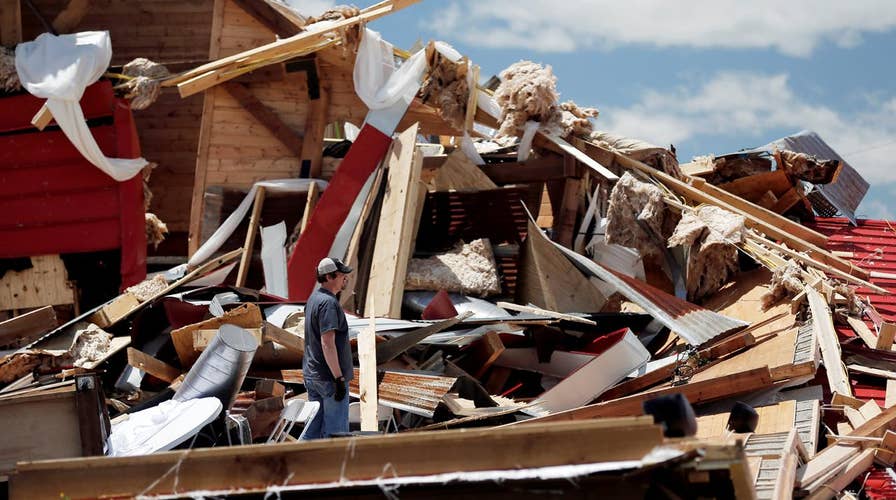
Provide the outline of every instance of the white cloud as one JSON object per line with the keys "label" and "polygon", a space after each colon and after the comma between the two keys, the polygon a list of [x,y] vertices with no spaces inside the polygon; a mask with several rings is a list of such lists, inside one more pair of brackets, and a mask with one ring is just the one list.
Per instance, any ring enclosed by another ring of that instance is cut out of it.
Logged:
{"label": "white cloud", "polygon": [[896,3],[891,0],[789,0],[783,2],[779,0],[696,0],[685,2],[662,0],[630,0],[626,2],[607,0],[563,0],[546,2],[542,0],[451,0],[445,2],[438,15],[426,23],[441,36],[482,46],[523,49],[550,52],[567,52],[589,48],[610,48],[623,45],[642,45],[660,47],[755,49],[769,48],[791,56],[808,56],[820,42],[829,41],[843,47],[854,47],[860,43],[863,34],[887,31],[896,27]]}
{"label": "white cloud", "polygon": [[335,6],[335,0],[281,0],[301,15],[307,17],[319,15]]}
{"label": "white cloud", "polygon": [[[666,91],[649,90],[644,92],[639,102],[627,108],[603,107],[597,124],[598,128],[664,145],[672,143],[681,146],[701,138],[726,138],[725,143],[735,142],[744,147],[757,146],[778,137],[769,135],[781,130],[791,133],[804,129],[814,130],[872,184],[896,182],[896,170],[892,166],[896,143],[896,97],[885,98],[869,96],[863,109],[849,113],[841,113],[824,105],[807,101],[791,88],[787,74],[760,74],[745,72],[720,72],[701,85],[684,86]],[[704,151],[719,153],[724,151]]]}

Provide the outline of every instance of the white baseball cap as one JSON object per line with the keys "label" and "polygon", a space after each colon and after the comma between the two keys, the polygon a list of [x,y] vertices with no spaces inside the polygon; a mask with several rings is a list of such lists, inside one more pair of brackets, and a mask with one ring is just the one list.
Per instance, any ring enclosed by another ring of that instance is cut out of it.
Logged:
{"label": "white baseball cap", "polygon": [[341,272],[345,274],[351,273],[353,269],[343,263],[340,259],[336,258],[326,257],[320,261],[317,267],[317,273],[319,277],[334,272]]}

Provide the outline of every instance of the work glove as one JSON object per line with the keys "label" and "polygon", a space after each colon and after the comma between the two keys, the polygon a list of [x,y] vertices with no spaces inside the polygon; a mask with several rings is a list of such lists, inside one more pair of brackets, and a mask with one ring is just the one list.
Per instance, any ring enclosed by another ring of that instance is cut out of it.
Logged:
{"label": "work glove", "polygon": [[338,377],[335,382],[335,389],[334,399],[337,401],[341,401],[345,398],[347,390],[345,379],[344,377]]}

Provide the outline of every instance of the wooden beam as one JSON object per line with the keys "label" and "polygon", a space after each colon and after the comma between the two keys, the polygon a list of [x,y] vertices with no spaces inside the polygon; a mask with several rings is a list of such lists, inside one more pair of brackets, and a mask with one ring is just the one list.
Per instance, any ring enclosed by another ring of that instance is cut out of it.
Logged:
{"label": "wooden beam", "polygon": [[662,430],[648,418],[614,419],[497,429],[467,429],[290,443],[267,446],[203,448],[132,457],[105,457],[20,463],[16,474],[10,477],[9,490],[11,499],[56,498],[63,491],[69,498],[130,497],[149,495],[183,494],[195,491],[238,491],[248,493],[265,492],[269,486],[322,485],[364,480],[382,476],[383,464],[391,464],[389,475],[398,478],[465,471],[507,470],[626,460],[639,460],[654,447],[662,443]]}
{"label": "wooden beam", "polygon": [[14,47],[22,41],[21,4],[20,0],[0,0],[0,45],[10,47]]}
{"label": "wooden beam", "polygon": [[877,344],[877,338],[866,324],[859,318],[848,316],[847,321],[850,326],[859,338],[870,348],[875,349]]}
{"label": "wooden beam", "polygon": [[567,178],[565,181],[563,193],[561,202],[559,206],[559,215],[555,220],[554,228],[556,236],[555,241],[560,244],[571,249],[575,230],[575,224],[577,220],[580,201],[580,197],[581,179]]}
{"label": "wooden beam", "polygon": [[244,286],[248,275],[248,271],[251,264],[254,248],[254,244],[258,230],[260,217],[265,199],[266,189],[262,186],[257,186],[253,204],[253,208],[247,230],[244,246],[235,283],[235,286],[240,287]]}
{"label": "wooden beam", "polygon": [[187,97],[238,76],[253,69],[314,51],[337,42],[329,38],[330,34],[361,23],[368,22],[406,7],[420,0],[387,0],[362,10],[360,15],[339,21],[320,31],[305,31],[288,38],[283,39],[211,62],[166,80],[162,85],[167,86],[176,85],[182,97]]}
{"label": "wooden beam", "polygon": [[4,321],[0,322],[0,347],[9,348],[18,348],[31,343],[58,326],[55,310],[52,306],[45,306]]}
{"label": "wooden beam", "polygon": [[128,346],[127,351],[127,359],[129,365],[157,378],[165,382],[170,383],[180,376],[182,371],[139,350]]}
{"label": "wooden beam", "polygon": [[[211,144],[211,138],[215,123],[215,107],[216,93],[225,91],[219,88],[213,91],[204,93],[197,151],[197,156],[192,193],[188,237],[188,255],[192,256],[198,249],[202,242],[202,221],[204,214],[205,193],[208,169],[209,152]],[[220,44],[223,34],[223,17],[226,0],[216,0],[213,5],[211,28],[211,38],[209,52],[209,58],[214,59],[220,56]]]}
{"label": "wooden beam", "polygon": [[298,157],[302,154],[303,136],[294,130],[278,116],[276,112],[259,100],[245,84],[234,82],[227,82],[224,87],[233,98],[291,152]]}
{"label": "wooden beam", "polygon": [[772,383],[771,373],[767,367],[763,367],[699,382],[693,381],[683,385],[658,389],[608,401],[519,422],[510,425],[529,425],[537,423],[566,421],[571,420],[583,420],[607,417],[634,416],[643,414],[642,405],[645,401],[664,395],[680,393],[686,397],[690,403],[695,405],[699,403],[725,398],[769,387]]}
{"label": "wooden beam", "polygon": [[306,200],[305,208],[302,217],[300,227],[300,234],[306,230],[307,226],[318,200],[320,193],[320,189],[317,182],[312,182],[309,188]]}
{"label": "wooden beam", "polygon": [[284,347],[289,350],[304,356],[304,338],[276,326],[266,321],[263,324],[263,335],[262,340],[266,341],[270,340]]}
{"label": "wooden beam", "polygon": [[834,328],[829,308],[826,301],[814,288],[806,287],[805,289],[812,315],[812,324],[819,342],[829,384],[831,391],[851,397],[853,395],[848,376],[842,362],[838,338]]}
{"label": "wooden beam", "polygon": [[287,38],[294,35],[299,31],[299,27],[282,16],[279,11],[270,6],[267,2],[255,0],[231,0],[240,8],[280,38]]}
{"label": "wooden beam", "polygon": [[480,168],[467,158],[465,153],[461,150],[456,150],[447,157],[428,184],[431,191],[441,192],[454,190],[464,192],[497,189],[498,187]]}
{"label": "wooden beam", "polygon": [[377,385],[378,381],[376,351],[376,317],[370,313],[368,327],[362,329],[358,335],[357,341],[359,365],[359,378],[358,382],[359,390],[361,431],[377,431],[379,424],[377,416],[378,412],[378,396]]}
{"label": "wooden beam", "polygon": [[[417,123],[400,134],[395,140],[385,160],[388,164],[388,173],[386,191],[381,210],[369,280],[365,313],[395,318],[400,318],[401,304],[409,259],[412,251],[411,246],[413,223],[423,206],[418,204],[418,194],[422,186],[420,179],[422,156],[416,149]],[[377,298],[374,310],[373,298]]]}
{"label": "wooden beam", "polygon": [[878,335],[875,347],[877,349],[888,351],[892,350],[894,339],[896,339],[896,324],[885,321],[881,324]]}
{"label": "wooden beam", "polygon": [[319,98],[310,100],[309,108],[305,123],[305,130],[300,155],[302,176],[307,176],[311,178],[320,178],[321,172],[324,132],[326,128],[330,96],[330,91],[327,85],[321,85]]}
{"label": "wooden beam", "polygon": [[[672,378],[675,368],[675,362],[639,376],[622,382],[600,395],[600,400],[607,401],[630,395],[658,384]],[[756,343],[755,339],[752,334],[747,333],[738,335],[700,351],[699,355],[700,359],[715,360],[745,348],[750,347]]]}
{"label": "wooden beam", "polygon": [[52,22],[53,29],[59,34],[73,33],[78,25],[79,25],[89,9],[90,4],[90,0],[69,0],[67,6],[56,16]]}

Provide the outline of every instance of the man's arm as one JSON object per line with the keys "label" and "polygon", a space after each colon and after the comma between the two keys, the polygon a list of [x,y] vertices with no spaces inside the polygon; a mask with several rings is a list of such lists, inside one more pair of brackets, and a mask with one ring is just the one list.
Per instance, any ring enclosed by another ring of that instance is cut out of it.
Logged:
{"label": "man's arm", "polygon": [[339,362],[338,352],[335,343],[335,330],[329,330],[321,334],[321,344],[323,353],[328,367],[333,375],[334,379],[338,379],[343,376]]}

